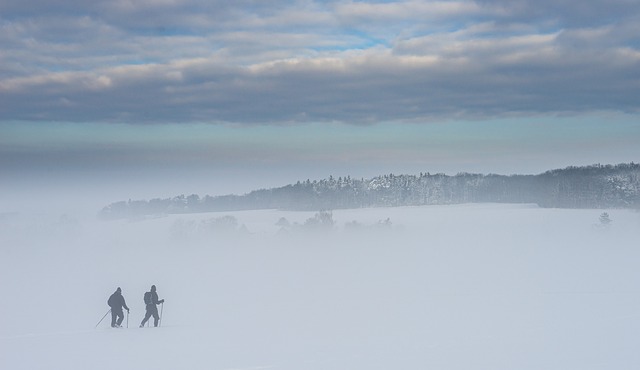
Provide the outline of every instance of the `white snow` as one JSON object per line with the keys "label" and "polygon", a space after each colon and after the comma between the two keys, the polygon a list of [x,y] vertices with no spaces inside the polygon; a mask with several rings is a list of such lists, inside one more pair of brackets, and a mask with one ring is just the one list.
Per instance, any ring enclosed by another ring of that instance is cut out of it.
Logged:
{"label": "white snow", "polygon": [[[640,238],[640,212],[607,209],[613,223],[608,227],[597,226],[602,210],[539,209],[533,205],[472,205],[415,207],[333,211],[336,228],[330,233],[279,233],[276,223],[283,216],[291,223],[303,224],[314,212],[259,211],[180,215],[135,221],[102,221],[43,215],[10,214],[0,219],[0,369],[83,369],[217,369],[221,370],[284,369],[288,370],[425,369],[549,370],[624,369],[640,368]],[[131,309],[128,329],[110,329],[108,316],[96,330],[95,325],[107,311],[106,299],[119,285]],[[143,293],[154,283],[161,298],[166,298],[161,329],[137,327],[144,314]],[[217,230],[210,233],[197,228],[202,220],[232,215],[251,233]],[[346,231],[344,225],[354,220],[366,227],[360,231]],[[389,217],[392,229],[372,227]]]}

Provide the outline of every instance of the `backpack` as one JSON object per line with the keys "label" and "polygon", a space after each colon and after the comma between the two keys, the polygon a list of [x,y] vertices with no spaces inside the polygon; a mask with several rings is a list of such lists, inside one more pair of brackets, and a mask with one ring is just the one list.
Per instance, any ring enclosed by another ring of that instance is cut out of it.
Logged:
{"label": "backpack", "polygon": [[152,296],[151,292],[145,292],[144,297],[144,303],[148,305],[153,303],[152,300]]}

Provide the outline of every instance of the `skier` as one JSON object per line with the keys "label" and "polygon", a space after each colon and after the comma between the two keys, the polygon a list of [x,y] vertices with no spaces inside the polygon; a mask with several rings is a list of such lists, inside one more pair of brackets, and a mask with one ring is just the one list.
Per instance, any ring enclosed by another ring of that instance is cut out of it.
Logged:
{"label": "skier", "polygon": [[129,309],[127,306],[124,298],[121,293],[121,289],[119,286],[116,291],[110,296],[107,302],[111,309],[112,319],[111,323],[111,327],[115,328],[119,328],[124,318],[123,306],[129,314]]}
{"label": "skier", "polygon": [[158,327],[159,318],[157,306],[159,304],[164,303],[164,299],[158,301],[158,296],[156,290],[156,285],[151,285],[151,291],[144,294],[144,302],[146,305],[146,312],[145,316],[140,325],[141,329],[149,319],[152,315],[154,318],[154,327]]}

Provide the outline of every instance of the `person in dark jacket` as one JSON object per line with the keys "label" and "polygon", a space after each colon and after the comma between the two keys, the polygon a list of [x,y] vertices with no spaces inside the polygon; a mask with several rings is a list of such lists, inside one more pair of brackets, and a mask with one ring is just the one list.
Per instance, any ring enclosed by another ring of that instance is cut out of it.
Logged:
{"label": "person in dark jacket", "polygon": [[111,327],[115,328],[120,327],[123,320],[124,319],[123,306],[129,314],[129,309],[126,304],[125,300],[121,293],[121,289],[119,286],[116,291],[110,296],[107,303],[111,308],[112,319],[111,323]]}
{"label": "person in dark jacket", "polygon": [[146,292],[144,296],[144,301],[146,305],[146,312],[145,316],[140,325],[140,327],[144,327],[145,324],[149,319],[152,315],[154,318],[154,327],[158,327],[159,318],[157,306],[159,304],[164,303],[164,299],[158,301],[158,295],[156,291],[156,286],[152,284],[150,292]]}

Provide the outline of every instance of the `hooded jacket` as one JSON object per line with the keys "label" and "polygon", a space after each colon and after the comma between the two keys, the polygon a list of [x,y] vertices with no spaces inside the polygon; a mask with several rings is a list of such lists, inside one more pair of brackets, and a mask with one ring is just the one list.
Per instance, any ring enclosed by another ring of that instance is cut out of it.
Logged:
{"label": "hooded jacket", "polygon": [[119,287],[109,298],[107,302],[111,309],[115,311],[121,311],[123,307],[127,310],[129,310],[129,309],[126,304],[125,300],[121,293],[121,289]]}

